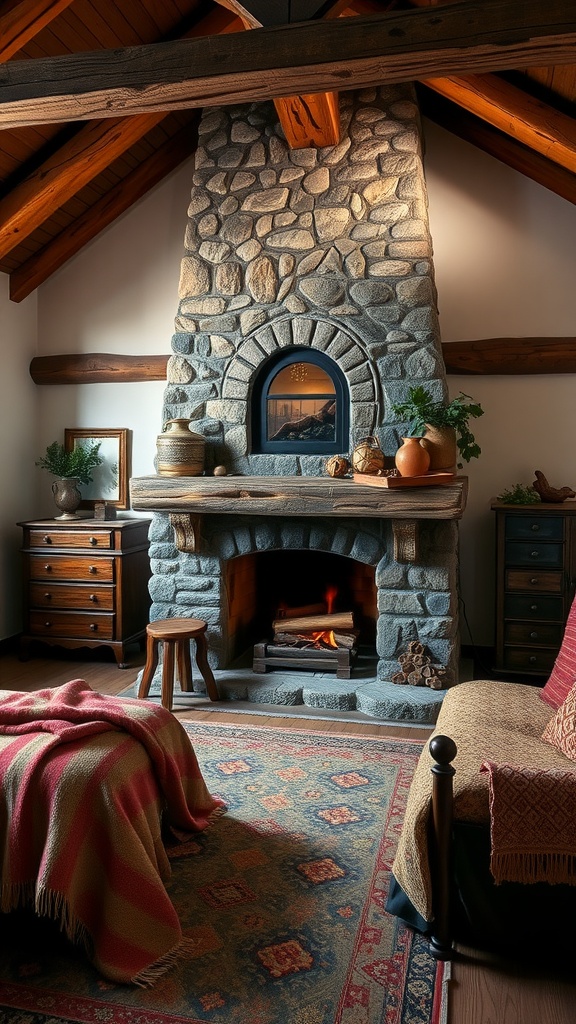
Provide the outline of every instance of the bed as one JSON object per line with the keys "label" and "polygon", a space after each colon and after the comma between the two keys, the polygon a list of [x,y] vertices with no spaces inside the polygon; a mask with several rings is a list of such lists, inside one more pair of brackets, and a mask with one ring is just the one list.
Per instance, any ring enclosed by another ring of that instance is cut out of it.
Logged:
{"label": "bed", "polygon": [[139,700],[99,695],[82,680],[73,680],[63,686],[26,693],[0,690],[0,834],[1,852],[0,909],[4,914],[25,907],[57,921],[70,940],[81,944],[97,970],[110,981],[151,985],[186,951],[180,924],[166,888],[171,869],[164,842],[169,834],[179,839],[206,828],[224,809],[222,802],[208,792],[188,737],[178,720],[164,708]]}
{"label": "bed", "polygon": [[[410,789],[406,813],[393,866],[393,878],[386,909],[429,936],[432,953],[440,959],[450,959],[454,942],[522,953],[531,948],[543,950],[543,937],[567,921],[576,908],[576,762],[542,734],[556,724],[561,713],[544,700],[538,686],[491,680],[476,680],[459,684],[447,692],[432,736],[422,753]],[[572,731],[576,710],[576,690],[571,694]]]}

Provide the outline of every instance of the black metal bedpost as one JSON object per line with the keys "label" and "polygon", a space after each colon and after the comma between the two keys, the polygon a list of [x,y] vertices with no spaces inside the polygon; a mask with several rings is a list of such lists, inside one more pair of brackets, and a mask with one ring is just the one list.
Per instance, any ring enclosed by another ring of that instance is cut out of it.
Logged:
{"label": "black metal bedpost", "polygon": [[453,813],[453,778],[455,770],[451,763],[456,756],[457,748],[453,740],[447,736],[437,735],[430,740],[429,747],[430,753],[435,762],[431,769],[433,777],[432,800],[432,821],[434,841],[434,855],[432,867],[432,894],[433,930],[430,939],[430,951],[433,957],[439,960],[450,960],[452,956],[452,938],[450,897],[451,889],[451,836]]}

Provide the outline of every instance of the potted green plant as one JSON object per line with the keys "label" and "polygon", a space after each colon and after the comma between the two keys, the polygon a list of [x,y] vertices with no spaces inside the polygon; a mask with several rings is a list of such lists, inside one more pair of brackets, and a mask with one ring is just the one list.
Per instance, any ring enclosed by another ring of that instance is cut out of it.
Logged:
{"label": "potted green plant", "polygon": [[468,462],[482,453],[470,428],[469,421],[483,415],[484,411],[479,403],[474,402],[470,397],[462,392],[455,398],[447,403],[435,399],[429,390],[421,384],[410,387],[406,401],[392,405],[393,413],[409,423],[412,436],[422,437],[422,445],[428,449],[431,457],[430,470],[453,469],[457,460],[456,448],[463,461]]}
{"label": "potted green plant", "polygon": [[55,441],[47,447],[45,455],[36,461],[36,466],[47,470],[56,478],[52,485],[55,502],[62,514],[57,519],[78,519],[76,512],[82,498],[77,483],[88,484],[93,481],[92,471],[103,463],[103,458],[99,455],[100,442],[79,444],[68,450],[62,443]]}

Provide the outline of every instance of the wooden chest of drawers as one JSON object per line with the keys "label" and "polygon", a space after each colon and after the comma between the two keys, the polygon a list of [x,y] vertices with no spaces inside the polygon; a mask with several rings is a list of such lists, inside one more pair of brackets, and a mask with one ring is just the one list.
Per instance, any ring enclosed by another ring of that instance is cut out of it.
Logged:
{"label": "wooden chest of drawers", "polygon": [[54,519],[19,523],[23,530],[24,582],[24,630],[21,639],[21,655],[26,658],[33,640],[68,648],[110,646],[120,667],[126,667],[126,646],[144,639],[150,604],[148,589],[150,570],[148,551],[149,519],[129,519],[110,522],[88,519],[60,523]]}
{"label": "wooden chest of drawers", "polygon": [[548,677],[562,641],[564,627],[574,594],[576,583],[576,502],[570,501],[559,504],[541,504],[514,506],[493,502],[492,507],[496,514],[496,670],[503,673]]}

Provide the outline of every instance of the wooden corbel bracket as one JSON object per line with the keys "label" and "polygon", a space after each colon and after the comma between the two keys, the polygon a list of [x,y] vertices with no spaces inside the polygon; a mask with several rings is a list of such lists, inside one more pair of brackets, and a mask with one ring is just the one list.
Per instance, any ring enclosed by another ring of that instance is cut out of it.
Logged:
{"label": "wooden corbel bracket", "polygon": [[394,558],[396,562],[412,564],[418,562],[419,552],[419,543],[418,520],[392,520],[393,544]]}
{"label": "wooden corbel bracket", "polygon": [[174,532],[176,545],[179,551],[190,553],[198,553],[200,544],[200,532],[201,516],[189,513],[169,513],[169,519]]}

